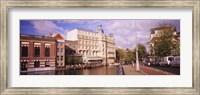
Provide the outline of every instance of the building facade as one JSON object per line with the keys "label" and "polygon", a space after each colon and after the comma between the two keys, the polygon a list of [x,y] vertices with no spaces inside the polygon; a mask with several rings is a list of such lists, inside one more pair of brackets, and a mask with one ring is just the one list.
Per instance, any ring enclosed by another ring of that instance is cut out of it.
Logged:
{"label": "building facade", "polygon": [[83,56],[83,61],[84,63],[99,62],[105,64],[111,64],[115,62],[116,57],[115,44],[115,40],[113,34],[109,34],[109,36],[106,36],[104,33],[103,28],[102,30],[102,25],[100,25],[98,30],[96,31],[98,32],[93,32],[85,30],[77,29],[71,30],[73,31],[68,32],[66,39],[72,41],[77,41],[78,45],[78,50],[77,52]]}
{"label": "building facade", "polygon": [[57,52],[56,57],[56,67],[59,67],[64,68],[65,66],[65,41],[63,37],[59,34],[52,34],[51,37],[54,37],[56,40],[56,54]]}
{"label": "building facade", "polygon": [[55,66],[56,50],[56,40],[54,38],[50,37],[42,36],[24,35],[20,35],[20,71],[33,71],[50,70],[55,70]]}

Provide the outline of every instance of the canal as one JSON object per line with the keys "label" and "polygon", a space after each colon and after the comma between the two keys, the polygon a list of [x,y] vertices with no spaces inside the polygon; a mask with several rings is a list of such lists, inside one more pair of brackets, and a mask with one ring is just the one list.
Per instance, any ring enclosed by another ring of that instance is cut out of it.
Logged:
{"label": "canal", "polygon": [[71,70],[59,70],[49,71],[45,71],[29,72],[21,72],[20,75],[123,75],[123,71],[121,67],[122,66],[114,65],[108,65],[110,66],[105,66],[90,68],[85,69]]}

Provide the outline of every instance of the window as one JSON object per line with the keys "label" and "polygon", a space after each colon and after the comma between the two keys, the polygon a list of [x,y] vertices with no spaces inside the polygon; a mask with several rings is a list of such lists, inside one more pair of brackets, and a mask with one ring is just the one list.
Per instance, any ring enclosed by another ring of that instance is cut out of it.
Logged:
{"label": "window", "polygon": [[40,67],[40,61],[34,61],[34,67]]}
{"label": "window", "polygon": [[45,57],[50,57],[50,48],[49,47],[45,47]]}
{"label": "window", "polygon": [[22,57],[28,57],[28,47],[24,47],[23,45],[22,50]]}
{"label": "window", "polygon": [[35,47],[34,50],[34,56],[36,57],[40,57],[40,47]]}
{"label": "window", "polygon": [[63,61],[63,56],[61,56],[61,61]]}
{"label": "window", "polygon": [[57,56],[57,61],[59,61],[59,56]]}
{"label": "window", "polygon": [[22,61],[20,67],[21,70],[27,70],[28,64],[28,62],[26,61]]}
{"label": "window", "polygon": [[47,61],[45,61],[45,67],[50,67],[50,63],[47,59]]}
{"label": "window", "polygon": [[59,48],[57,48],[57,52],[59,52]]}
{"label": "window", "polygon": [[62,51],[60,52],[63,52],[63,48],[59,49]]}

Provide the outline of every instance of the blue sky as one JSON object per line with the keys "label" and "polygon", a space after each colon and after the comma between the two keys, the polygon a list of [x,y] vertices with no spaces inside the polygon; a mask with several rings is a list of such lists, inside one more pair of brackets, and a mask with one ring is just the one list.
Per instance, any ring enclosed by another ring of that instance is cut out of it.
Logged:
{"label": "blue sky", "polygon": [[[104,32],[107,36],[109,33],[113,33],[115,38],[116,44],[117,47],[127,49],[125,48],[129,48],[131,49],[135,47],[137,43],[140,43],[146,45],[148,49],[148,45],[147,42],[149,41],[150,37],[150,29],[153,28],[160,26],[162,24],[171,25],[176,27],[178,32],[180,32],[180,20],[20,20],[20,34],[40,35],[49,35],[50,32],[58,33],[60,34],[66,39],[67,32],[68,32],[76,28],[93,31],[95,33],[101,23],[103,27]],[[136,34],[137,36],[137,41],[136,38]]]}

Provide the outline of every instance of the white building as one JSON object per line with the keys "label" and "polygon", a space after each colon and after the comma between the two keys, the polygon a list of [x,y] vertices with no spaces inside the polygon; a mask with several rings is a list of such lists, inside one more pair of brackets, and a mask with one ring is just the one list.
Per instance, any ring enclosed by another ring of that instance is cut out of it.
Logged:
{"label": "white building", "polygon": [[102,62],[104,64],[109,63],[107,64],[111,64],[115,62],[116,57],[115,44],[115,40],[113,34],[109,34],[109,36],[106,36],[104,33],[103,28],[102,30],[102,25],[100,25],[98,30],[96,31],[98,32],[93,32],[85,30],[77,29],[75,29],[67,33],[67,35],[66,39],[69,40],[74,41],[78,41],[79,47],[77,52],[83,56],[83,62],[85,63],[89,63]]}

